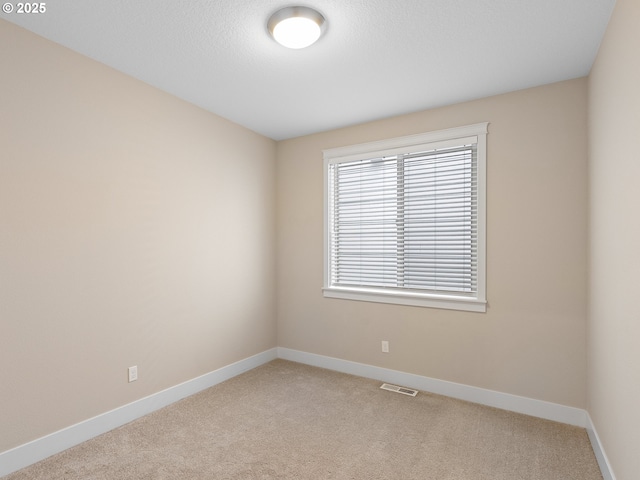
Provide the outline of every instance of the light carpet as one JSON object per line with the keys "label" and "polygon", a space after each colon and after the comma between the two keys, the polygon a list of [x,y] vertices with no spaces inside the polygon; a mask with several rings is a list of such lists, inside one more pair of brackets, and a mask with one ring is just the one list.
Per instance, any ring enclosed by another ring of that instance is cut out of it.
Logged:
{"label": "light carpet", "polygon": [[110,432],[7,476],[4,480],[44,479],[49,480],[101,479],[230,479],[305,479],[372,480],[376,479],[441,480],[598,480],[602,478],[585,430],[575,427],[423,392],[414,397],[381,390],[380,382],[281,360],[275,360]]}

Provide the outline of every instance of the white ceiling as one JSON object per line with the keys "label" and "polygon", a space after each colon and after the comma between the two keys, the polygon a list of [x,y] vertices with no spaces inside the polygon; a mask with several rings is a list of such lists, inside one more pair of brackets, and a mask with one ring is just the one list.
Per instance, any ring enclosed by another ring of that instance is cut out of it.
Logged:
{"label": "white ceiling", "polygon": [[303,0],[303,4],[316,8],[327,18],[328,28],[319,42],[305,50],[289,50],[277,44],[267,35],[266,20],[276,9],[296,3],[288,0],[48,0],[45,14],[0,14],[5,19],[266,136],[278,140],[588,75],[616,0]]}

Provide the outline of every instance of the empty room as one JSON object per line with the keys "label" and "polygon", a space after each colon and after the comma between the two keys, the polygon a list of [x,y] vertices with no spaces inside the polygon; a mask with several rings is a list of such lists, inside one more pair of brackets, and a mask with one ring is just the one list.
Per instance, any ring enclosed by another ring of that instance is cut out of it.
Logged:
{"label": "empty room", "polygon": [[245,479],[632,480],[640,478],[640,307],[636,300],[640,267],[640,156],[633,146],[640,133],[640,2],[636,0],[312,0],[299,4],[267,0],[64,0],[30,3],[3,2],[0,24],[0,475],[3,479]]}

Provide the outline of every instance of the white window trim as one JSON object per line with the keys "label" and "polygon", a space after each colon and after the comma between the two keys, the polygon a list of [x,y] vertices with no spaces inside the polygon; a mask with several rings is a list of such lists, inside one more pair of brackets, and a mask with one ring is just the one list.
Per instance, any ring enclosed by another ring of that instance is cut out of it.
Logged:
{"label": "white window trim", "polygon": [[[323,293],[325,297],[374,302],[479,312],[486,312],[486,136],[488,132],[488,121],[471,125],[367,143],[323,150],[324,166],[324,280]],[[403,152],[412,147],[421,147],[428,144],[428,148],[472,138],[477,145],[477,179],[478,183],[477,202],[478,228],[477,239],[477,296],[471,297],[402,291],[394,292],[383,289],[355,287],[338,287],[330,285],[328,187],[328,165],[339,161],[365,159],[392,155]]]}

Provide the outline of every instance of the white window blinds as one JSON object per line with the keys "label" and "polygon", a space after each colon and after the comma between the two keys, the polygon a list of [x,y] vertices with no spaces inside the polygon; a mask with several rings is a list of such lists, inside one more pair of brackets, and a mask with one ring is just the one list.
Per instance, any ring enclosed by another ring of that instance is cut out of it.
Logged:
{"label": "white window blinds", "polygon": [[479,280],[482,276],[479,259],[479,221],[478,146],[477,137],[466,137],[459,142],[441,142],[432,149],[430,144],[409,147],[405,150],[379,156],[349,155],[326,162],[327,289],[349,289],[405,295],[410,294],[479,299]]}

